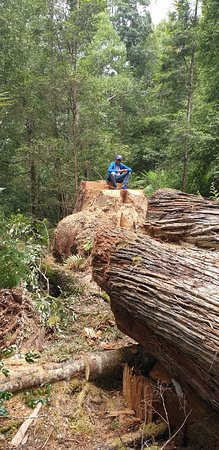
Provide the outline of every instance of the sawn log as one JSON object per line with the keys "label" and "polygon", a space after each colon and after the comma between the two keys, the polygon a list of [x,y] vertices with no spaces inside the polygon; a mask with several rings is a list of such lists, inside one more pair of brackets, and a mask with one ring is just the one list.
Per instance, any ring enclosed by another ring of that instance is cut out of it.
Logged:
{"label": "sawn log", "polygon": [[218,356],[219,342],[219,322],[218,317],[219,295],[219,252],[205,251],[194,248],[185,249],[178,246],[160,242],[148,236],[135,234],[122,229],[102,234],[98,232],[93,251],[93,270],[94,278],[97,282],[110,296],[112,309],[118,326],[122,331],[136,340],[150,353],[158,359],[169,372],[173,378],[185,386],[190,388],[215,409],[219,409],[219,360]]}

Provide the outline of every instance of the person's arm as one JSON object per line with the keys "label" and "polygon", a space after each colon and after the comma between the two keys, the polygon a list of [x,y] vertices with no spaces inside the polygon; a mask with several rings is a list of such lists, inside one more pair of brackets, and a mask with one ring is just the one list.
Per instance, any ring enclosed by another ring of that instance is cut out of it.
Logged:
{"label": "person's arm", "polygon": [[126,171],[130,173],[132,172],[132,169],[122,163],[121,165],[120,163],[121,168],[120,173],[122,173]]}
{"label": "person's arm", "polygon": [[108,174],[110,174],[115,171],[114,162],[111,162],[108,168]]}

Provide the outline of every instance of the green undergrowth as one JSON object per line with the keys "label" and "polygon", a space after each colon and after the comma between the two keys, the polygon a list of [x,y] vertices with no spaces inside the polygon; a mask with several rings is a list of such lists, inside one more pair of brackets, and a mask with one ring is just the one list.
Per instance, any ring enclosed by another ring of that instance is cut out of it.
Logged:
{"label": "green undergrowth", "polygon": [[60,334],[64,333],[67,334],[71,332],[72,327],[74,323],[77,319],[78,315],[75,308],[75,305],[78,300],[78,296],[74,295],[67,296],[63,295],[57,298],[48,295],[47,297],[36,297],[34,300],[35,306],[40,315],[43,326],[47,329],[51,331],[57,332]]}
{"label": "green undergrowth", "polygon": [[51,384],[46,384],[45,386],[32,389],[23,393],[23,397],[22,397],[25,404],[31,408],[35,408],[35,407],[38,403],[42,403],[44,405],[49,403],[50,399],[51,388],[52,388]]}
{"label": "green undergrowth", "polygon": [[60,264],[53,263],[49,263],[46,261],[43,265],[43,269],[46,276],[49,282],[49,287],[51,291],[56,289],[56,293],[60,295],[62,294],[66,295],[70,294],[77,295],[83,293],[83,289],[79,284],[73,272]]}
{"label": "green undergrowth", "polygon": [[3,434],[5,438],[9,439],[10,438],[12,437],[17,430],[21,425],[23,422],[23,420],[12,420],[14,421],[9,421],[11,422],[5,425],[1,426],[0,427],[0,434]]}
{"label": "green undergrowth", "polygon": [[75,306],[78,302],[79,297],[83,294],[83,289],[80,285],[72,272],[59,264],[46,262],[45,260],[42,267],[44,275],[44,279],[40,281],[43,285],[43,289],[35,295],[33,297],[35,306],[41,317],[41,321],[46,328],[60,333],[70,333],[72,328],[73,323],[77,320],[78,315],[76,311]]}

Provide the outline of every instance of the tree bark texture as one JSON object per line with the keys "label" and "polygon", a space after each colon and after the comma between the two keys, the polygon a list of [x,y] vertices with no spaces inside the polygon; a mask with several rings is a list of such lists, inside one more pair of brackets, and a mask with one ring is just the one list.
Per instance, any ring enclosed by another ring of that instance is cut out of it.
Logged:
{"label": "tree bark texture", "polygon": [[33,151],[32,141],[33,139],[33,124],[31,119],[28,119],[27,124],[26,122],[27,134],[27,141],[29,152],[28,151],[29,156],[29,160],[30,180],[30,202],[31,216],[34,220],[36,218],[37,202],[37,190],[36,183],[37,185],[36,178],[36,172],[35,161]]}
{"label": "tree bark texture", "polygon": [[71,81],[71,102],[72,124],[72,130],[71,134],[72,144],[72,148],[74,164],[74,184],[75,194],[77,194],[78,188],[78,169],[77,154],[78,132],[79,111],[79,107],[77,99],[77,89],[76,80],[72,80],[74,81]]}
{"label": "tree bark texture", "polygon": [[132,346],[104,352],[96,352],[91,355],[84,355],[83,358],[85,365],[85,376],[87,380],[94,380],[104,376],[115,374],[116,370],[121,369],[122,364],[126,363],[132,365],[140,365],[144,360],[144,365],[147,371],[148,371],[153,367],[156,362],[154,358],[149,355],[147,355],[139,345],[132,345]]}
{"label": "tree bark texture", "polygon": [[167,189],[163,190],[158,190],[149,200],[148,204],[147,221],[145,225],[147,233],[155,237],[174,242],[184,241],[202,248],[206,248],[219,249],[219,202],[204,198],[200,196],[186,194],[180,191]]}
{"label": "tree bark texture", "polygon": [[110,296],[112,309],[114,313],[118,327],[125,333],[144,346],[146,350],[161,361],[166,369],[172,374],[173,378],[190,387],[200,396],[215,408],[219,409],[219,361],[218,357],[219,341],[219,323],[218,316],[219,294],[219,252],[203,251],[195,248],[185,249],[166,243],[162,243],[148,236],[131,233],[123,229],[118,229],[104,234],[98,233],[93,251],[93,268],[94,278],[97,282]]}

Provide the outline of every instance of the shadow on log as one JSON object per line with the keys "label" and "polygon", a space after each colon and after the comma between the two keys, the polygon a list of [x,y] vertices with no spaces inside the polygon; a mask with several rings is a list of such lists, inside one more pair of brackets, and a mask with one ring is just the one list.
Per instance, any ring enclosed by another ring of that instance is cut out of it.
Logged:
{"label": "shadow on log", "polygon": [[98,234],[93,251],[93,272],[95,281],[110,295],[111,305],[117,324],[121,331],[130,336],[145,347],[147,351],[160,360],[173,377],[185,386],[189,386],[203,399],[215,409],[219,409],[219,361],[218,356],[219,342],[218,301],[219,283],[219,261],[217,252],[203,251],[194,248],[186,249],[173,245],[159,242],[148,236],[135,234],[123,229]]}

